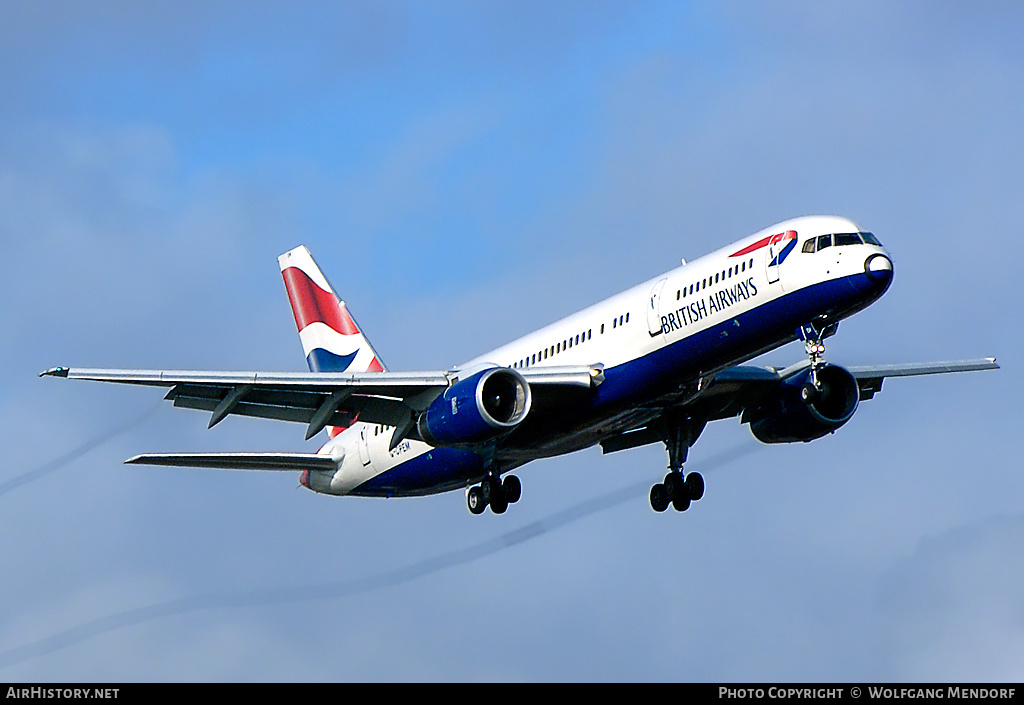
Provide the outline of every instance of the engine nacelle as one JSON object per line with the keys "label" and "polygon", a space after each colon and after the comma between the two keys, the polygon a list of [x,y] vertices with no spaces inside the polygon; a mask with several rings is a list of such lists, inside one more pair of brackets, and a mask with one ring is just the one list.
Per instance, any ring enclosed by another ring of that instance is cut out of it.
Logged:
{"label": "engine nacelle", "polygon": [[811,370],[809,369],[786,380],[778,391],[755,409],[744,413],[749,418],[752,433],[760,441],[766,443],[806,442],[819,438],[839,428],[851,418],[857,407],[860,395],[859,385],[853,375],[845,368],[835,365],[825,365],[817,371],[818,386],[816,390],[811,383]]}
{"label": "engine nacelle", "polygon": [[529,411],[532,399],[529,385],[523,376],[511,368],[492,367],[460,380],[435,399],[418,420],[417,429],[422,439],[433,446],[467,445],[490,440],[511,431],[524,419]]}

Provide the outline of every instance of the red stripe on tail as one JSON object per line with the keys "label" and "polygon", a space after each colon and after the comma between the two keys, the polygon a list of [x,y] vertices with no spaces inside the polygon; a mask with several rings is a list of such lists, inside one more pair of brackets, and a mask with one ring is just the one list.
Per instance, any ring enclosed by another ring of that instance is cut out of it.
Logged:
{"label": "red stripe on tail", "polygon": [[323,290],[298,268],[288,267],[282,273],[298,330],[301,331],[313,322],[322,322],[332,329],[344,335],[350,335],[358,333],[357,327],[335,294]]}

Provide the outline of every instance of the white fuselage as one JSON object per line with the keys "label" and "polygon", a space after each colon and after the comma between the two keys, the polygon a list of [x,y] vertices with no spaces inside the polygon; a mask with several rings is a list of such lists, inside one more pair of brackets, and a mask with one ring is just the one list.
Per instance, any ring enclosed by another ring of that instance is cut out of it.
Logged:
{"label": "white fuselage", "polygon": [[[791,220],[773,226],[667,272],[471,360],[458,369],[487,364],[523,369],[541,366],[602,365],[608,376],[588,413],[601,414],[606,409],[660,396],[683,376],[708,375],[793,340],[795,328],[819,315],[839,319],[860,309],[882,293],[867,289],[858,299],[856,288],[873,255],[889,256],[881,246],[872,242],[828,247],[816,252],[805,252],[805,243],[823,235],[860,232],[856,224],[843,218],[818,216]],[[391,427],[357,422],[325,444],[319,453],[344,458],[332,477],[323,472],[314,489],[344,495],[387,473],[401,473],[402,466],[418,460],[417,472],[429,464],[451,462],[444,452],[420,441],[406,440],[390,450]],[[443,482],[419,493],[453,488]]]}

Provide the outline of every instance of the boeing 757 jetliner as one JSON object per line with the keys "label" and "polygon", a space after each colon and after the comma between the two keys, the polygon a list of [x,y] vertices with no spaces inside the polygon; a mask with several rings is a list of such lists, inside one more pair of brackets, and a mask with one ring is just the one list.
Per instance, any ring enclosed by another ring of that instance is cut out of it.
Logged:
{"label": "boeing 757 jetliner", "polygon": [[[894,277],[892,260],[877,238],[847,219],[816,215],[783,222],[661,275],[448,371],[390,372],[304,246],[278,258],[309,369],[309,373],[127,370],[56,367],[42,375],[165,387],[175,406],[211,411],[210,427],[232,414],[305,423],[307,440],[325,429],[330,439],[315,453],[186,453],[137,455],[126,463],[301,472],[301,485],[319,493],[381,497],[414,496],[465,488],[470,512],[503,512],[521,497],[521,481],[508,472],[533,460],[600,445],[605,453],[661,442],[667,448],[669,473],[649,493],[653,510],[684,510],[705,494],[702,475],[682,471],[687,453],[709,421],[738,416],[762,443],[808,442],[835,431],[850,419],[860,403],[880,392],[883,378],[998,368],[994,358],[940,363],[845,367],[826,362],[824,340],[835,333],[841,320],[867,307],[886,291]],[[804,341],[807,358],[784,369],[741,364],[797,338]]]}

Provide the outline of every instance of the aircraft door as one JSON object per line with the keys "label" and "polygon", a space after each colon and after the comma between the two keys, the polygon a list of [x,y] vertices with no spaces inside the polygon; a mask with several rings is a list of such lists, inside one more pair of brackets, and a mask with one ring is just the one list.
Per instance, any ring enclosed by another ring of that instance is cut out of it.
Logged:
{"label": "aircraft door", "polygon": [[359,456],[361,461],[364,466],[369,465],[370,461],[370,457],[368,445],[367,432],[367,428],[365,425],[360,431],[360,435],[358,443]]}
{"label": "aircraft door", "polygon": [[782,234],[773,235],[769,243],[766,259],[767,267],[767,280],[770,285],[779,281],[779,254],[782,248]]}
{"label": "aircraft door", "polygon": [[662,278],[652,288],[649,297],[647,309],[647,316],[651,338],[663,334],[663,328],[660,313],[660,299],[662,291],[667,281],[667,278]]}
{"label": "aircraft door", "polygon": [[768,250],[766,257],[767,273],[767,278],[769,285],[778,282],[780,278],[780,265],[795,247],[797,239],[797,233],[791,230],[773,235],[769,241]]}

